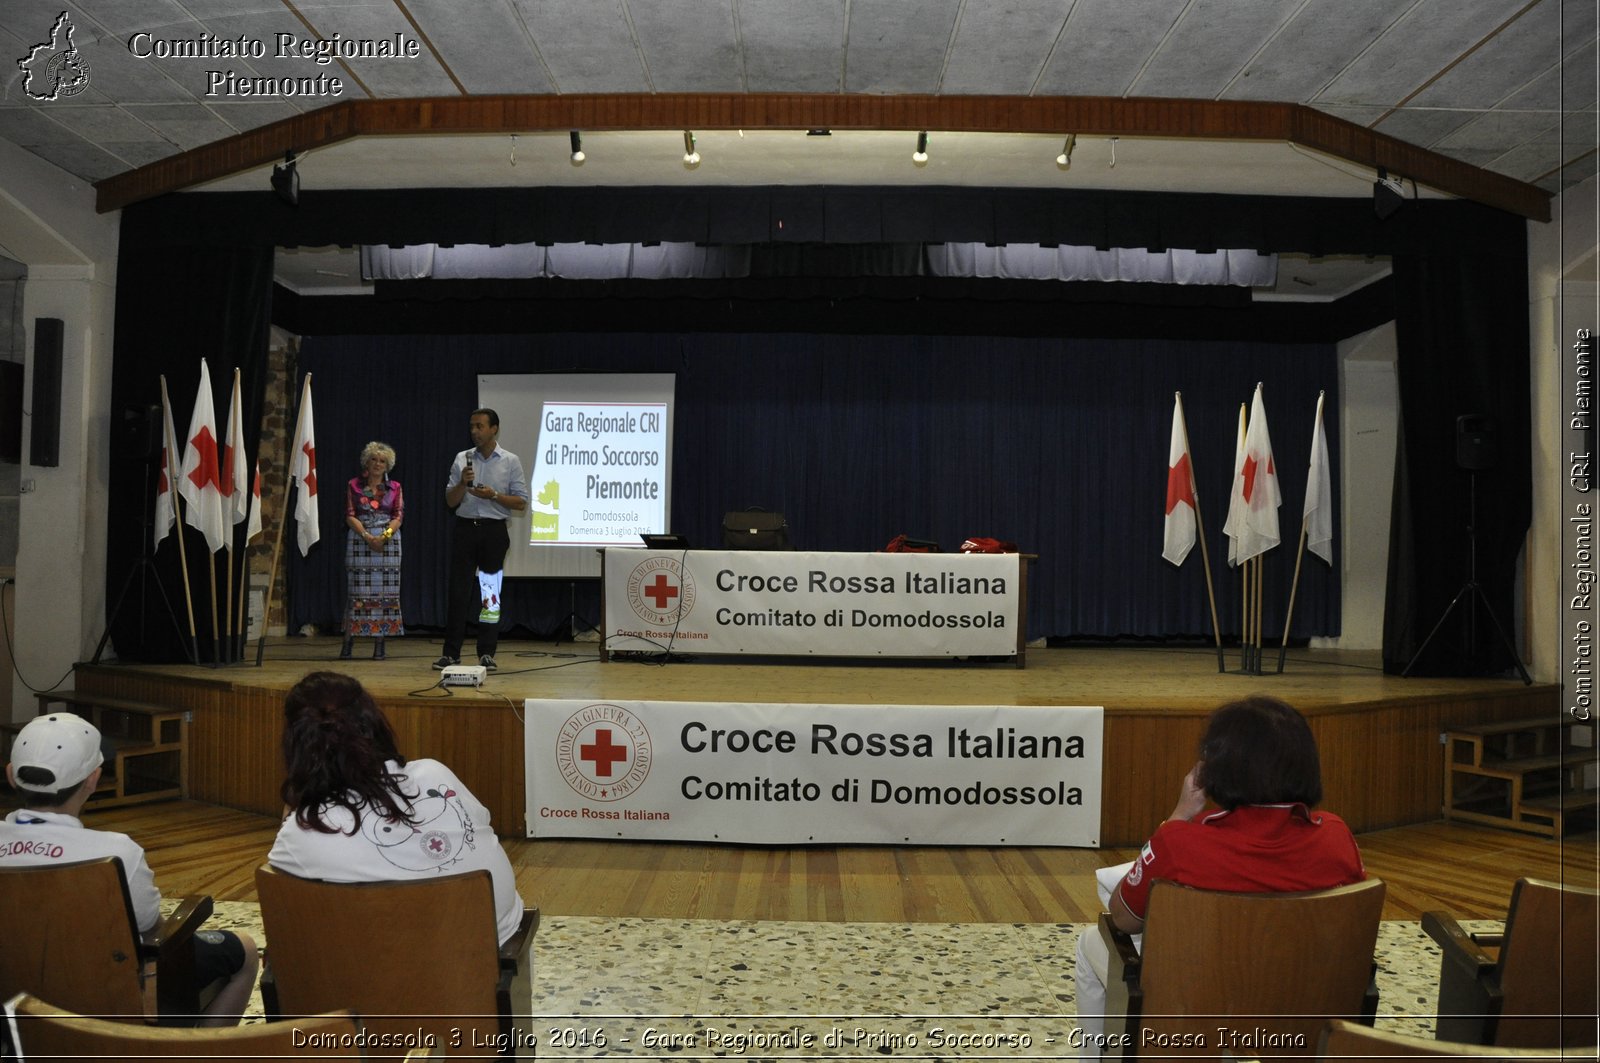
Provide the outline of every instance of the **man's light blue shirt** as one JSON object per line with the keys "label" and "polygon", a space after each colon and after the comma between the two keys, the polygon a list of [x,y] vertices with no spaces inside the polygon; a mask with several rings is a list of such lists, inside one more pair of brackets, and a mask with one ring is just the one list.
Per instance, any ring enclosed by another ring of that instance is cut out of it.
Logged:
{"label": "man's light blue shirt", "polygon": [[[497,445],[489,457],[485,459],[474,447],[456,454],[451,468],[446,490],[451,490],[461,483],[466,460],[470,456],[474,464],[475,485],[493,487],[498,494],[529,498],[522,463],[516,455]],[[513,514],[511,510],[490,499],[480,498],[468,492],[454,512],[459,518],[509,520]]]}

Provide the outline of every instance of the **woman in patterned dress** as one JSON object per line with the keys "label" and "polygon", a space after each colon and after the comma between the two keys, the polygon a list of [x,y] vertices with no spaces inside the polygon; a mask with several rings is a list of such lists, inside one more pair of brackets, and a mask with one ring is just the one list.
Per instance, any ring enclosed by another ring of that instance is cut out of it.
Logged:
{"label": "woman in patterned dress", "polygon": [[400,482],[388,478],[397,458],[393,448],[375,440],[364,447],[360,457],[362,473],[348,481],[346,510],[347,536],[346,561],[348,591],[341,659],[350,658],[355,636],[375,638],[373,659],[385,659],[385,637],[404,635],[400,601],[401,561],[402,557],[400,528],[403,521],[403,496]]}

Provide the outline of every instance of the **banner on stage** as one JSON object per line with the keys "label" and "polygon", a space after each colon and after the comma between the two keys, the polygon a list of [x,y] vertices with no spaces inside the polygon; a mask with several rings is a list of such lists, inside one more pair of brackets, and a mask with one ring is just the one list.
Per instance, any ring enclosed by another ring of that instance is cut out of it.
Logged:
{"label": "banner on stage", "polygon": [[616,548],[605,551],[605,639],[609,651],[674,649],[691,653],[811,654],[821,656],[1003,656],[1017,653],[1022,572],[1020,555],[913,554],[764,551],[680,551]]}
{"label": "banner on stage", "polygon": [[832,705],[528,699],[525,704],[526,826],[528,836],[784,844],[820,843],[1099,846],[1104,711],[1101,707],[1027,706]]}

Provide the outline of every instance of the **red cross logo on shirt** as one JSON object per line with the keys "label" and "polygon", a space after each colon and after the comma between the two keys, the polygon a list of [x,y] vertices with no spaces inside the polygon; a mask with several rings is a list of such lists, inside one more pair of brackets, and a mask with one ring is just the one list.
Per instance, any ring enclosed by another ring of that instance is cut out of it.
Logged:
{"label": "red cross logo on shirt", "polygon": [[612,732],[608,727],[595,730],[595,742],[580,744],[580,759],[594,764],[594,775],[598,778],[612,778],[612,765],[624,762],[628,759],[628,750],[626,745],[613,745]]}
{"label": "red cross logo on shirt", "polygon": [[642,590],[642,595],[652,599],[657,610],[664,611],[667,607],[668,602],[679,595],[679,589],[668,582],[665,573],[658,573],[654,581]]}

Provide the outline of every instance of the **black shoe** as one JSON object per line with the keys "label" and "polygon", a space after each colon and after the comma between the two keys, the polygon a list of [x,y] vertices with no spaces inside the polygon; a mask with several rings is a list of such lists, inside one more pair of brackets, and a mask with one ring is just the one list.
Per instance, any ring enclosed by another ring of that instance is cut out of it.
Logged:
{"label": "black shoe", "polygon": [[443,671],[445,668],[457,665],[461,662],[458,657],[454,657],[447,655],[441,655],[433,664],[433,669]]}
{"label": "black shoe", "polygon": [[486,669],[486,671],[492,672],[497,670],[497,663],[492,655],[485,654],[480,656],[480,665]]}
{"label": "black shoe", "polygon": [[344,636],[344,638],[339,655],[339,659],[346,660],[352,658],[353,646],[353,636]]}
{"label": "black shoe", "polygon": [[373,653],[373,660],[382,660],[386,659],[385,641],[380,637],[375,642]]}

